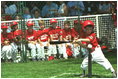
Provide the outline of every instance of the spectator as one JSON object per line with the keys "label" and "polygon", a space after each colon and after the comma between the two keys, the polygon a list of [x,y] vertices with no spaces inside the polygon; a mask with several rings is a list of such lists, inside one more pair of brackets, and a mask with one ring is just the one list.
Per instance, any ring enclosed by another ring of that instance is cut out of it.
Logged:
{"label": "spectator", "polygon": [[111,7],[110,3],[109,3],[106,1],[100,1],[99,8],[99,13],[110,13],[110,5]]}
{"label": "spectator", "polygon": [[42,9],[42,17],[48,17],[46,18],[51,17],[55,17],[56,16],[55,13],[57,13],[58,9],[58,5],[52,2],[53,1],[48,1],[44,7]]}
{"label": "spectator", "polygon": [[40,11],[39,9],[35,9],[33,12],[33,13],[32,17],[35,18],[41,18]]}
{"label": "spectator", "polygon": [[4,6],[5,8],[5,14],[9,14],[12,15],[16,13],[17,12],[17,8],[16,3],[18,1],[14,1],[13,4],[12,4],[8,6],[6,5],[6,1]]}
{"label": "spectator", "polygon": [[30,9],[26,7],[24,10],[23,18],[26,19],[30,19],[31,17],[29,10]]}
{"label": "spectator", "polygon": [[67,4],[69,12],[70,17],[71,16],[74,16],[81,15],[79,16],[83,15],[84,9],[85,11],[84,5],[82,1],[69,1]]}
{"label": "spectator", "polygon": [[[5,14],[6,13],[7,9],[6,11],[7,6],[5,1],[0,2],[2,3],[1,6],[1,14]],[[2,15],[1,20],[4,21],[8,20],[12,20],[12,18],[10,14],[6,14],[7,15]]]}
{"label": "spectator", "polygon": [[[34,9],[33,16],[32,17],[36,19],[41,19],[40,12],[40,10],[36,9],[35,11]],[[40,26],[39,27],[38,20],[34,20],[35,24],[35,27],[34,25],[33,29],[38,30]]]}
{"label": "spectator", "polygon": [[63,1],[59,1],[60,5],[60,7],[59,7],[57,15],[60,16],[67,16],[68,14],[68,9],[66,5]]}
{"label": "spectator", "polygon": [[98,3],[100,2],[94,1],[86,1],[85,3],[84,1],[85,9],[85,14],[84,12],[85,15],[96,14],[98,11]]}
{"label": "spectator", "polygon": [[39,10],[39,8],[37,6],[33,5],[32,4],[31,14],[33,15],[35,10]]}

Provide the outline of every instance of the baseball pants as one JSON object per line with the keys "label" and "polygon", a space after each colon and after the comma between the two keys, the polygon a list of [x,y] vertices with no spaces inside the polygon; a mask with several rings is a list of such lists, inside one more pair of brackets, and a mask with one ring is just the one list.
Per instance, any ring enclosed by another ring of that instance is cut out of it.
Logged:
{"label": "baseball pants", "polygon": [[10,45],[5,45],[7,46],[3,46],[1,50],[1,58],[4,59],[11,59],[12,57],[12,46]]}
{"label": "baseball pants", "polygon": [[[106,59],[105,57],[100,47],[100,46],[96,47],[95,50],[91,53],[92,57],[92,61],[94,61],[102,66],[107,70],[109,70],[110,69],[112,73],[114,70],[112,66],[108,60],[107,61],[107,57]],[[84,70],[86,70],[88,65],[88,55],[83,61],[81,65],[81,68]]]}
{"label": "baseball pants", "polygon": [[59,54],[63,54],[63,58],[67,59],[68,57],[67,53],[66,52],[66,48],[65,44],[61,44],[59,45],[58,46]]}
{"label": "baseball pants", "polygon": [[36,45],[31,43],[29,43],[28,46],[29,49],[30,47],[31,51],[31,55],[32,59],[35,59],[36,57]]}
{"label": "baseball pants", "polygon": [[11,42],[12,50],[12,56],[13,62],[16,62],[17,58],[18,50],[18,45],[17,45],[13,42],[12,44]]}
{"label": "baseball pants", "polygon": [[45,59],[44,46],[39,46],[41,45],[37,43],[36,45],[37,51],[38,52],[37,55],[38,59]]}

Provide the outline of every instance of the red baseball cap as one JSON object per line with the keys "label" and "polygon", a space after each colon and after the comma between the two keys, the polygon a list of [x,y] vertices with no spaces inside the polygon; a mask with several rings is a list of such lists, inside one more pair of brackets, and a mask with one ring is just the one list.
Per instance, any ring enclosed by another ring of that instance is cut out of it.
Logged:
{"label": "red baseball cap", "polygon": [[53,23],[57,23],[57,19],[53,18],[51,19],[50,20],[51,25]]}

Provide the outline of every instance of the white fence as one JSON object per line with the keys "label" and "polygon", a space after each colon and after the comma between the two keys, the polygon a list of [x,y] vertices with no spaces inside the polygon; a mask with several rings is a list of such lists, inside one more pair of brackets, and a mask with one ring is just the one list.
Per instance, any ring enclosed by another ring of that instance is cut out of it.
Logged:
{"label": "white fence", "polygon": [[[84,21],[87,20],[92,20],[95,24],[95,33],[97,33],[97,37],[101,39],[104,37],[106,37],[108,41],[108,42],[111,46],[112,48],[116,48],[116,37],[117,39],[115,30],[112,19],[111,14],[103,14],[101,15],[94,15],[84,16],[80,16],[80,20]],[[78,16],[75,16],[71,17],[55,17],[58,21],[58,27],[59,25],[62,29],[64,25],[64,21],[66,20],[70,21],[71,25],[69,26],[73,27],[73,23],[75,19],[76,21],[78,18]],[[37,30],[39,29],[38,20],[41,20],[39,19],[27,19],[23,21],[27,21],[31,20],[35,22],[35,24],[34,29]],[[46,28],[50,27],[50,22],[48,21],[52,18],[42,18],[40,19],[45,21],[45,24]],[[0,23],[7,23],[9,26],[13,20],[11,21],[3,21]],[[20,27],[20,20],[14,20],[17,21],[19,22],[19,29]],[[23,27],[27,28],[26,25]]]}

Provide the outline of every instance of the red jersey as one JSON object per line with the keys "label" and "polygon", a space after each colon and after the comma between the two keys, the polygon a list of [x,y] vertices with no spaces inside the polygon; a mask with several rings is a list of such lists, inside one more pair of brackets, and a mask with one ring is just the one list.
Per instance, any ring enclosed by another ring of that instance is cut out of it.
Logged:
{"label": "red jersey", "polygon": [[44,29],[42,30],[38,30],[37,32],[38,36],[37,34],[38,38],[39,39],[43,42],[48,41],[49,35],[48,33],[49,29]]}
{"label": "red jersey", "polygon": [[71,39],[72,41],[72,30],[70,29],[67,30],[63,29],[63,33],[62,37],[65,38],[65,39],[70,41]]}
{"label": "red jersey", "polygon": [[27,30],[26,31],[26,40],[31,41],[33,41],[37,40],[37,31],[33,30],[34,31],[30,32]]}
{"label": "red jersey", "polygon": [[90,44],[92,45],[92,49],[94,49],[97,45],[98,47],[98,43],[97,38],[95,33],[93,33],[91,34],[85,38],[90,40]]}
{"label": "red jersey", "polygon": [[59,38],[62,34],[62,30],[63,29],[59,28],[59,25],[58,28],[51,28],[53,27],[49,28],[49,35],[52,35],[53,38],[51,39],[55,40],[59,40]]}
{"label": "red jersey", "polygon": [[85,32],[81,29],[80,31],[76,31],[73,27],[71,30],[72,30],[72,36],[74,37],[81,38],[85,38]]}
{"label": "red jersey", "polygon": [[17,31],[12,31],[11,34],[13,39],[18,36],[21,36],[22,35],[22,31],[20,30],[15,30]]}
{"label": "red jersey", "polygon": [[5,40],[11,40],[12,38],[11,33],[7,33],[5,34],[1,33],[1,40],[2,44]]}
{"label": "red jersey", "polygon": [[79,38],[80,37],[78,32],[73,28],[71,28],[72,34],[73,39],[74,37]]}

